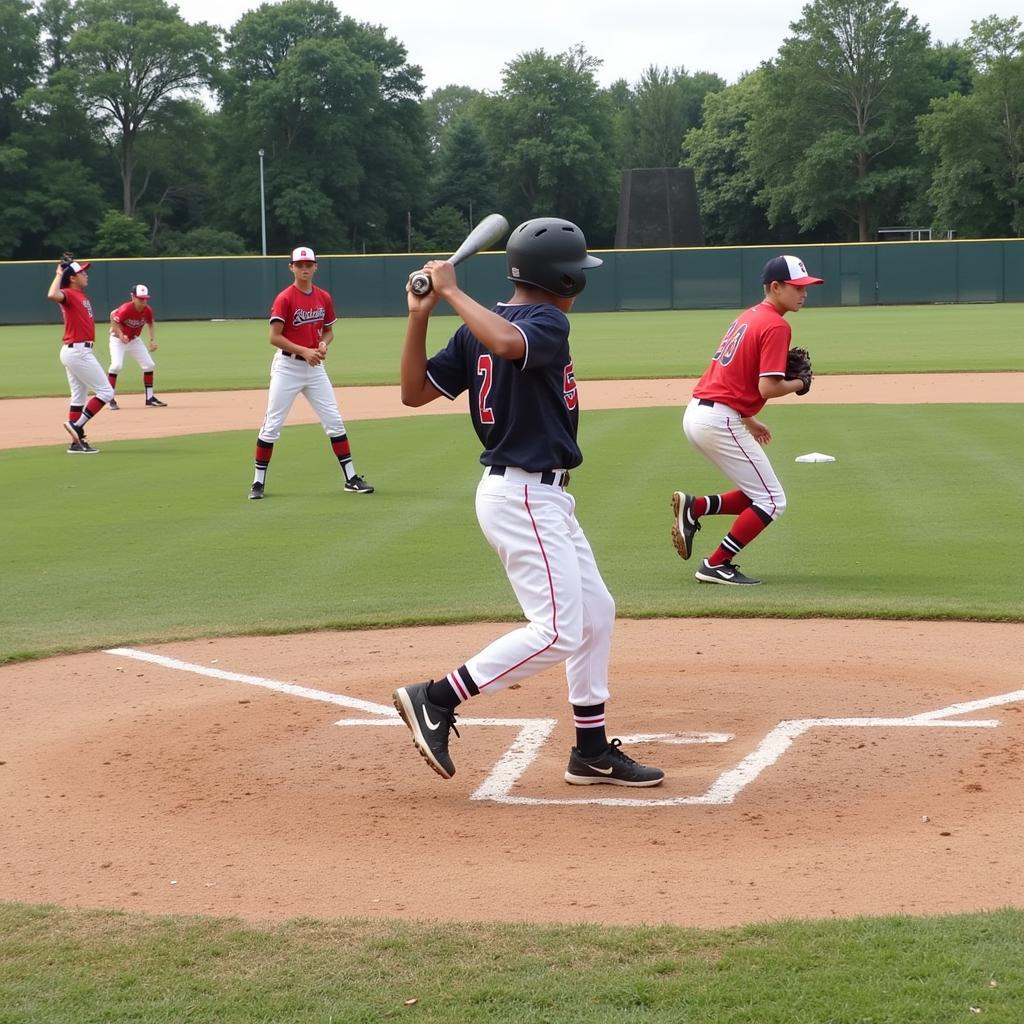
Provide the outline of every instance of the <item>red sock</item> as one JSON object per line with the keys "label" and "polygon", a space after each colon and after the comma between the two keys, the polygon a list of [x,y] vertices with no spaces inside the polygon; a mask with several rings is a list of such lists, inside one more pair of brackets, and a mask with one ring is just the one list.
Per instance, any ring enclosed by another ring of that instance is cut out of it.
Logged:
{"label": "red sock", "polygon": [[759,511],[753,507],[747,507],[737,518],[721,544],[707,560],[709,565],[719,565],[729,561],[744,547],[754,539],[770,524],[771,520],[766,520]]}
{"label": "red sock", "polygon": [[694,498],[693,515],[698,518],[705,515],[717,515],[722,514],[737,515],[751,506],[751,500],[741,489],[721,494]]}

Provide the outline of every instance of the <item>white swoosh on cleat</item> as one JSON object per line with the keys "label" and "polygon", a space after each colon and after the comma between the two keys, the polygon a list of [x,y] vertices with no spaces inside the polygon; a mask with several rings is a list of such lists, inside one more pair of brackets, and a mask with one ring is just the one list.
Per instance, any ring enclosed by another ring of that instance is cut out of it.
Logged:
{"label": "white swoosh on cleat", "polygon": [[423,708],[423,717],[426,724],[431,731],[436,731],[440,726],[440,722],[436,723],[432,722],[425,707]]}

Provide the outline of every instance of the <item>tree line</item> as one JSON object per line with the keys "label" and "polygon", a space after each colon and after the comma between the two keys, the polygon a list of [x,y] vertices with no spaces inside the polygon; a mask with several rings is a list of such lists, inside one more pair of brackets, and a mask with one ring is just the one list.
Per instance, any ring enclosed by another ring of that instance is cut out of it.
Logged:
{"label": "tree line", "polygon": [[426,95],[421,70],[383,26],[357,22],[326,0],[287,0],[250,9],[229,30],[186,22],[168,0],[0,0],[0,259],[52,258],[63,250],[114,257],[261,253],[286,251],[299,241],[335,253],[451,250],[480,216],[498,209],[514,223],[538,215],[559,215],[582,225],[593,248],[613,245],[622,169],[685,166],[693,168],[708,244],[756,244],[870,240],[886,225],[924,226],[961,237],[1021,236],[1024,231],[1024,35],[1020,19],[991,16],[974,21],[968,39],[942,44],[899,4],[885,0],[812,0],[776,53],[730,86],[715,73],[650,66],[637,81],[598,85],[600,59],[580,45],[554,55],[539,49],[518,54],[503,67],[500,89],[490,93],[452,84]]}

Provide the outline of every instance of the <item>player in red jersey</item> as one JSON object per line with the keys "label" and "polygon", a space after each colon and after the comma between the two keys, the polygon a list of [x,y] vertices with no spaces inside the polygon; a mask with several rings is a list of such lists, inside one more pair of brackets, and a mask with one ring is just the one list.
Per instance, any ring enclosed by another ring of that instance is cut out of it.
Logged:
{"label": "player in red jersey", "polygon": [[[68,454],[93,454],[99,451],[86,441],[84,425],[113,398],[113,390],[93,352],[95,340],[95,325],[92,308],[85,291],[88,283],[88,262],[80,263],[68,258],[59,263],[46,297],[60,305],[65,328],[60,359],[65,369],[71,393],[69,418],[63,425],[72,438]],[[90,390],[94,392],[93,397],[87,397]]]}
{"label": "player in red jersey", "polygon": [[808,286],[822,284],[824,280],[809,275],[801,259],[786,254],[770,259],[763,269],[764,300],[733,321],[722,339],[707,371],[696,385],[683,418],[683,429],[690,443],[720,469],[738,488],[725,493],[697,497],[678,490],[673,496],[673,542],[680,557],[690,558],[693,538],[704,515],[731,515],[736,517],[726,537],[695,573],[697,581],[729,585],[757,585],[760,580],[742,574],[731,559],[786,510],[786,496],[763,448],[772,438],[769,428],[756,417],[768,400],[803,391],[803,381],[784,379],[792,330],[784,316],[803,307]]}
{"label": "player in red jersey", "polygon": [[[123,366],[125,355],[131,355],[142,369],[145,392],[145,406],[150,407],[166,407],[166,403],[156,397],[153,391],[155,363],[151,355],[158,347],[155,341],[155,323],[147,285],[139,284],[132,289],[129,300],[111,312],[109,345],[111,361],[108,371],[108,378],[111,388],[116,390],[118,376]],[[148,344],[143,342],[141,336],[143,327],[148,328],[149,339]],[[108,406],[113,411],[120,409],[113,397]]]}
{"label": "player in red jersey", "polygon": [[278,294],[270,309],[270,344],[278,350],[272,361],[267,411],[256,441],[255,475],[249,495],[250,499],[263,499],[267,468],[288,413],[298,394],[303,393],[318,416],[345,477],[344,491],[351,493],[371,494],[375,489],[356,473],[345,426],[339,411],[332,384],[323,365],[333,338],[333,328],[336,318],[331,294],[311,283],[317,268],[316,255],[308,247],[300,246],[293,251],[289,265],[294,282]]}

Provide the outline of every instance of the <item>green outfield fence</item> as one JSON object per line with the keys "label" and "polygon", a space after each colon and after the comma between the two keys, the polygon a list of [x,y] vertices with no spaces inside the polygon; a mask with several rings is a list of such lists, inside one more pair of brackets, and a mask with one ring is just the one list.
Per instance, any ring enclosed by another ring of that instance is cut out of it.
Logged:
{"label": "green outfield fence", "polygon": [[[742,308],[760,297],[760,269],[769,256],[785,251],[802,257],[811,273],[825,278],[825,284],[814,292],[814,305],[839,306],[1024,301],[1024,239],[964,241],[892,242],[779,247],[775,246],[601,251],[605,266],[588,274],[589,284],[575,307],[582,311]],[[88,290],[98,322],[106,320],[110,310],[125,300],[134,283],[148,284],[160,320],[243,319],[265,317],[273,295],[290,281],[286,256],[94,260]],[[317,281],[333,294],[340,317],[400,316],[405,311],[404,284],[408,274],[429,258],[423,254],[342,256],[321,255]],[[0,324],[29,324],[59,321],[55,307],[45,299],[55,264],[51,262],[0,262]],[[488,305],[509,295],[503,253],[482,253],[458,268],[462,287]]]}

